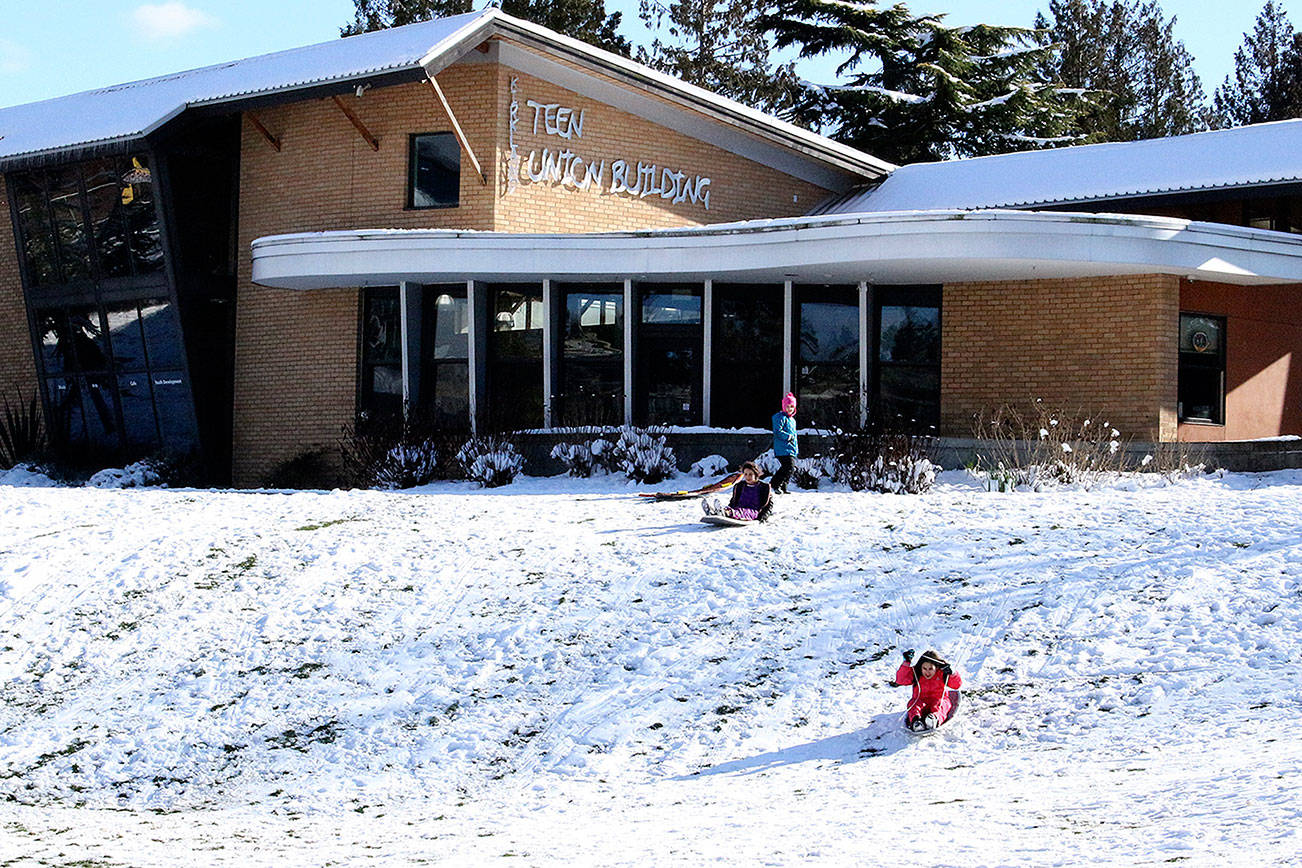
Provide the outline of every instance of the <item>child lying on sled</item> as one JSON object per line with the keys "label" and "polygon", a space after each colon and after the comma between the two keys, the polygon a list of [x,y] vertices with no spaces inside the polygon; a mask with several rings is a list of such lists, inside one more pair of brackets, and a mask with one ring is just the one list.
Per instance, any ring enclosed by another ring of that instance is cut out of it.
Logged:
{"label": "child lying on sled", "polygon": [[927,650],[913,665],[913,649],[903,652],[904,661],[899,667],[891,686],[912,686],[912,694],[906,713],[906,727],[915,732],[933,730],[948,720],[956,710],[959,696],[957,691],[962,683],[961,677],[953,672],[949,663],[933,650]]}
{"label": "child lying on sled", "polygon": [[741,465],[742,479],[733,486],[728,506],[721,506],[717,500],[705,500],[702,505],[706,515],[720,515],[743,520],[765,520],[771,508],[771,489],[768,483],[761,481],[759,468],[753,461],[747,461]]}

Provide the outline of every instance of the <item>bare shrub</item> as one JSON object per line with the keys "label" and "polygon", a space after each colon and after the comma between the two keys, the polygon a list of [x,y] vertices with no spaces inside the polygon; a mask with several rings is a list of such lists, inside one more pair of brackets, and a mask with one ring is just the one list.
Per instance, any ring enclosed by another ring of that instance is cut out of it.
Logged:
{"label": "bare shrub", "polygon": [[449,430],[416,413],[405,418],[399,414],[364,416],[354,425],[345,427],[338,442],[343,473],[343,483],[351,487],[394,489],[410,488],[441,479],[461,478],[461,469],[455,459],[458,448],[467,436],[464,431]]}
{"label": "bare shrub", "polygon": [[980,450],[971,472],[985,481],[989,490],[1008,491],[1019,489],[1041,490],[1046,485],[1074,484],[1089,488],[1130,469],[1133,463],[1127,450],[1128,441],[1102,414],[1051,407],[1036,399],[1025,409],[1007,404],[988,414],[982,414],[976,419],[974,435]]}
{"label": "bare shrub", "polygon": [[939,467],[933,462],[935,439],[930,436],[871,422],[865,427],[849,430],[836,430],[833,435],[834,453],[832,457],[837,480],[857,491],[874,491],[884,493],[915,494],[927,491],[934,482]]}

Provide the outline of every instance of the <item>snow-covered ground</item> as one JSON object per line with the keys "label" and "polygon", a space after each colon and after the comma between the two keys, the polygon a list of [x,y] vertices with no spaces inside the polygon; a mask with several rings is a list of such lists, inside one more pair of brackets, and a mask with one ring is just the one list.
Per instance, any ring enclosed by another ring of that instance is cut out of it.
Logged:
{"label": "snow-covered ground", "polygon": [[[922,497],[803,491],[784,498],[772,523],[733,531],[700,525],[698,503],[644,504],[615,480],[525,480],[495,493],[447,483],[412,492],[262,493],[0,487],[0,864],[173,865],[445,864],[766,865],[1286,864],[1297,857],[1302,801],[1302,743],[1293,727],[1302,703],[1302,471],[1188,480],[1131,479],[1104,490],[996,495],[951,472]],[[914,739],[898,729],[906,692],[886,687],[904,647],[940,649],[967,681],[961,717],[935,738]]]}

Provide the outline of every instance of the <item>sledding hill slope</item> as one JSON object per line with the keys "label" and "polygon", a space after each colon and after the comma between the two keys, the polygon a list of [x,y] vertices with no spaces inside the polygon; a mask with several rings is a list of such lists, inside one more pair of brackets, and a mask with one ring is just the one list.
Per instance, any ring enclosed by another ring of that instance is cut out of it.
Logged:
{"label": "sledding hill slope", "polygon": [[[14,846],[115,847],[96,824],[130,822],[160,841],[156,865],[177,841],[222,864],[308,845],[282,838],[276,817],[308,812],[300,836],[353,858],[363,841],[399,862],[415,853],[476,860],[511,852],[540,861],[861,860],[887,851],[911,862],[1219,859],[1251,851],[1260,865],[1292,853],[1286,835],[1299,819],[1299,742],[1288,734],[1299,708],[1302,619],[1302,473],[1185,481],[1173,486],[1014,496],[984,493],[953,474],[925,497],[803,492],[784,499],[773,523],[734,531],[700,526],[697,504],[645,505],[611,482],[525,481],[498,495],[446,484],[413,494],[0,490],[0,789]],[[895,729],[905,694],[886,688],[903,646],[943,650],[968,681],[963,714],[952,733],[917,743]],[[918,808],[942,816],[944,834],[919,839],[908,827]],[[413,843],[436,817],[440,844]],[[246,830],[247,845],[228,840],[232,827]]]}

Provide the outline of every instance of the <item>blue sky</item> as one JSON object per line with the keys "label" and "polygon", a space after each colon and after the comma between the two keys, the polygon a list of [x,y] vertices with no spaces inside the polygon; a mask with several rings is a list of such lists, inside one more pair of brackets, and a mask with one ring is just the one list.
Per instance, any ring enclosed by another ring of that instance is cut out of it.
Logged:
{"label": "blue sky", "polygon": [[[0,32],[0,106],[12,105],[336,38],[340,27],[352,17],[353,0],[118,0],[3,0],[5,27]],[[1197,69],[1209,94],[1232,69],[1233,54],[1265,1],[1209,3],[1205,0],[1163,0],[1163,9],[1178,17],[1176,32],[1197,59]],[[988,23],[1030,25],[1037,9],[1047,8],[1047,0],[911,0],[913,12],[946,12],[950,24]],[[625,34],[637,39],[637,0],[607,0],[607,8],[625,11]]]}

